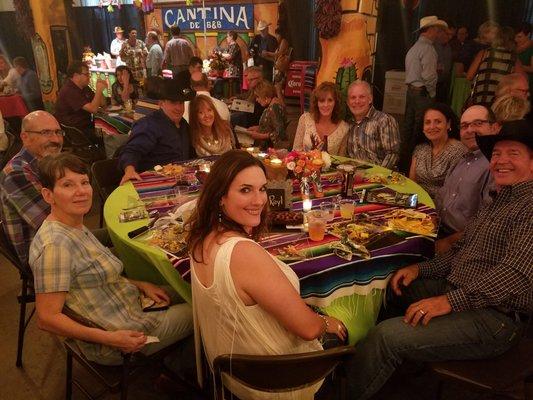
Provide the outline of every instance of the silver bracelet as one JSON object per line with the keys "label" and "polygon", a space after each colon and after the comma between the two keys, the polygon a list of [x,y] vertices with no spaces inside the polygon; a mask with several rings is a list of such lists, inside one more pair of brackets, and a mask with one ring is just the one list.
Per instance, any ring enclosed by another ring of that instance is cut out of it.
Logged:
{"label": "silver bracelet", "polygon": [[325,329],[323,334],[324,334],[328,331],[329,327],[329,322],[326,317],[327,316],[325,316],[321,314],[316,314],[324,321],[325,327]]}

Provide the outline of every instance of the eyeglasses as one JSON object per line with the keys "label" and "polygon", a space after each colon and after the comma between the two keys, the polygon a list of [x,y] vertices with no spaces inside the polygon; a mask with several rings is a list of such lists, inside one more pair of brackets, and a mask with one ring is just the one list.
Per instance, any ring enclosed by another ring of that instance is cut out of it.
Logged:
{"label": "eyeglasses", "polygon": [[465,130],[469,128],[467,127],[480,128],[484,124],[490,122],[487,120],[475,120],[471,122],[465,122],[460,124],[460,128],[461,130]]}
{"label": "eyeglasses", "polygon": [[65,135],[65,131],[60,129],[56,130],[55,130],[43,129],[45,130],[37,131],[25,131],[29,133],[34,133],[44,137],[50,138],[55,135],[55,136],[59,136],[64,137]]}

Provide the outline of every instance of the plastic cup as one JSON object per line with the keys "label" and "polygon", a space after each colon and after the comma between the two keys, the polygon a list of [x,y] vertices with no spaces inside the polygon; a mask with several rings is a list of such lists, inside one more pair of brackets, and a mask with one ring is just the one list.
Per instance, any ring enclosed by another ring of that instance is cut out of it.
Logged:
{"label": "plastic cup", "polygon": [[327,217],[325,213],[319,210],[308,213],[308,228],[309,238],[313,241],[319,241],[323,240],[325,235],[326,229]]}
{"label": "plastic cup", "polygon": [[190,192],[190,187],[186,185],[178,185],[174,187],[174,191],[175,205],[179,205],[183,204],[189,200],[188,196]]}
{"label": "plastic cup", "polygon": [[340,213],[342,218],[347,220],[351,220],[355,211],[355,201],[350,199],[342,199],[340,202]]}
{"label": "plastic cup", "polygon": [[320,208],[322,212],[324,212],[327,217],[327,221],[329,222],[333,220],[335,215],[335,212],[338,207],[339,206],[335,203],[327,201],[328,202],[323,202],[320,204]]}

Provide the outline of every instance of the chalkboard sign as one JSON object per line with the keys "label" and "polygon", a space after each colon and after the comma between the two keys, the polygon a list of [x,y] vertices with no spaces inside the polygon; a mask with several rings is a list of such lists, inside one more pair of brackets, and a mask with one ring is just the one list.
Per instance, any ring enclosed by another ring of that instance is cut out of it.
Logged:
{"label": "chalkboard sign", "polygon": [[278,211],[283,210],[290,210],[292,205],[292,180],[287,180],[285,181],[271,181],[267,182],[267,202],[270,210],[274,210]]}

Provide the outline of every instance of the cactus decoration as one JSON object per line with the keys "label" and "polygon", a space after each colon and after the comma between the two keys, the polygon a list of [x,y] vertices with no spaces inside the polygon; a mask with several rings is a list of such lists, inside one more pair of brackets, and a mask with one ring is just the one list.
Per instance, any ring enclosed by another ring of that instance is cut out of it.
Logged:
{"label": "cactus decoration", "polygon": [[338,69],[336,75],[335,82],[339,89],[341,93],[343,107],[341,111],[341,115],[343,119],[348,120],[352,114],[348,112],[347,99],[347,94],[349,85],[357,79],[357,69],[355,61],[351,58],[345,58]]}

